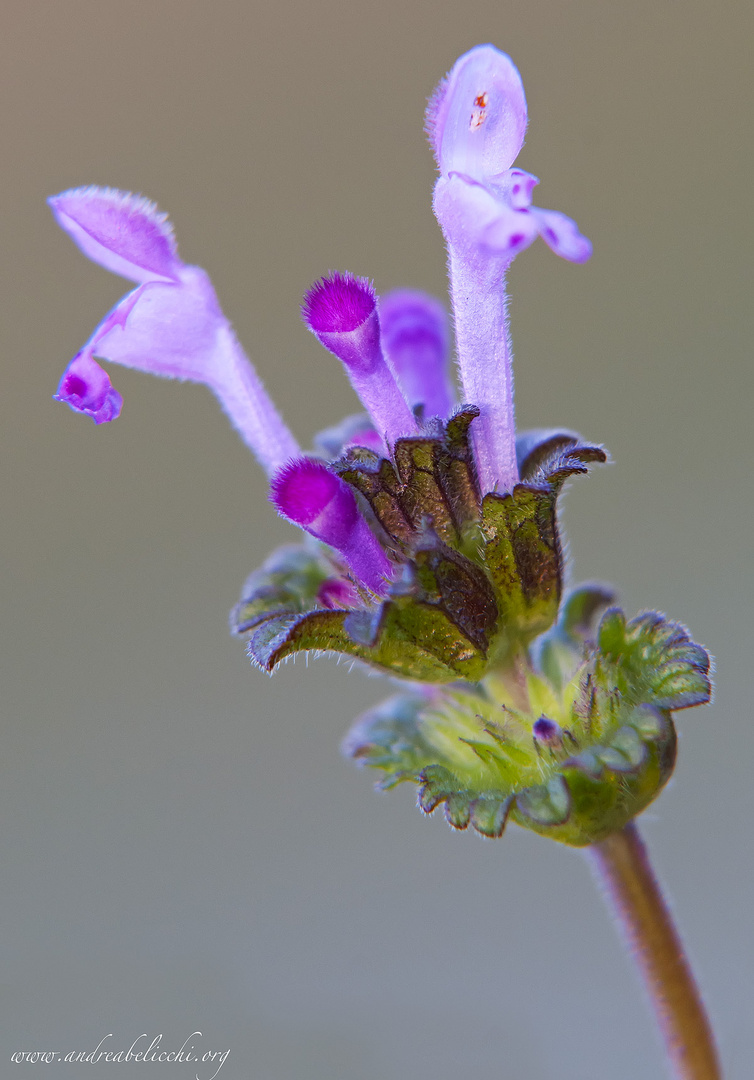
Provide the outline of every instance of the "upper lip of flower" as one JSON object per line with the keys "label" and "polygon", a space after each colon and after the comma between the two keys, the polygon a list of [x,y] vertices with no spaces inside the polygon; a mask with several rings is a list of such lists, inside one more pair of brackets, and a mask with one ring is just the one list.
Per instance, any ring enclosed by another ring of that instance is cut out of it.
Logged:
{"label": "upper lip of flower", "polygon": [[522,148],[528,120],[526,101],[520,74],[508,55],[488,44],[477,46],[459,58],[445,79],[441,81],[430,99],[426,116],[426,128],[441,174],[446,176],[455,171],[481,178],[502,172],[511,166]]}

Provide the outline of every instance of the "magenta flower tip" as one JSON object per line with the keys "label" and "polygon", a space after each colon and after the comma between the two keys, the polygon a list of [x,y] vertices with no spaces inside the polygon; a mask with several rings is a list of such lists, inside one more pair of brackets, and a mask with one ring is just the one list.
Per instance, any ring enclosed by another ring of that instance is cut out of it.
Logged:
{"label": "magenta flower tip", "polygon": [[302,306],[302,317],[314,334],[344,365],[354,388],[366,409],[377,432],[389,445],[403,435],[413,434],[416,430],[416,421],[382,349],[376,294],[370,281],[350,274],[334,272],[317,281],[306,294]]}
{"label": "magenta flower tip", "polygon": [[[345,511],[344,517],[351,518],[356,512],[355,500],[344,498],[341,489],[344,484],[317,459],[301,458],[288,463],[276,473],[271,482],[270,499],[282,515],[303,527],[309,526],[318,519],[336,497],[341,494],[339,510]],[[342,524],[346,527],[350,525],[350,521],[343,519]],[[345,491],[350,496],[350,492],[346,487]]]}
{"label": "magenta flower tip", "polygon": [[386,580],[391,575],[392,565],[359,509],[353,491],[344,480],[330,471],[323,462],[312,458],[299,458],[289,462],[274,475],[271,484],[270,499],[281,514],[321,541],[333,547],[345,560],[356,578],[376,594],[384,594],[387,587]]}
{"label": "magenta flower tip", "polygon": [[314,334],[327,333],[345,333],[357,330],[376,309],[376,295],[372,284],[367,278],[358,278],[352,274],[335,272],[317,281],[306,293],[302,307],[302,317]]}
{"label": "magenta flower tip", "polygon": [[97,424],[108,422],[116,419],[120,414],[122,406],[122,397],[112,385],[108,375],[96,362],[93,358],[85,353],[80,353],[71,362],[62,377],[54,400],[65,403],[73,410],[88,416]]}

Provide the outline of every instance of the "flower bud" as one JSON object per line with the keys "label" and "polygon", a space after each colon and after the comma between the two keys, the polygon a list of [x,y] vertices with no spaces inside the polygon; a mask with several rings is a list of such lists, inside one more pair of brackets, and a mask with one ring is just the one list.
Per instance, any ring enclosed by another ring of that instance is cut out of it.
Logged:
{"label": "flower bud", "polygon": [[271,485],[271,500],[282,515],[301,527],[313,536],[334,548],[341,554],[359,580],[375,593],[382,594],[386,591],[386,580],[391,574],[391,564],[361,513],[351,488],[321,462],[310,458],[302,458],[290,462],[274,476]]}
{"label": "flower bud", "polygon": [[443,305],[433,297],[422,292],[407,290],[398,290],[387,295],[380,303],[380,322],[385,351],[412,408],[421,405],[425,418],[436,416],[446,419],[452,409],[453,397],[448,371],[448,337],[447,316]]}
{"label": "flower bud", "polygon": [[383,355],[376,295],[370,283],[349,274],[335,273],[316,282],[305,296],[301,312],[304,320],[323,345],[341,360],[346,369],[354,389],[369,413],[376,430],[391,446],[399,437],[416,433],[416,421],[390,367]]}

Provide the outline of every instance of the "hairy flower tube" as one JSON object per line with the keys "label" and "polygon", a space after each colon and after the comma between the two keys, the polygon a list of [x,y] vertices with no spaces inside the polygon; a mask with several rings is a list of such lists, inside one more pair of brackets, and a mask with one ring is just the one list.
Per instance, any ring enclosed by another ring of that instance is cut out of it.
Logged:
{"label": "hairy flower tube", "polygon": [[605,450],[568,431],[515,432],[505,278],[512,260],[540,235],[558,256],[577,263],[588,259],[592,248],[569,217],[531,205],[537,178],[513,166],[526,134],[527,110],[521,79],[509,57],[486,44],[461,57],[429,103],[427,129],[439,169],[433,206],[447,243],[461,402],[450,380],[448,319],[441,302],[418,291],[398,290],[380,299],[369,281],[349,273],[329,273],[308,290],[301,309],[305,325],[341,363],[366,411],[319,435],[314,452],[304,454],[271,402],[224,315],[205,271],[180,261],[170,226],[149,201],[108,189],[81,188],[49,200],[57,220],[88,257],[137,284],[109,313],[64,373],[56,397],[100,423],[116,419],[122,400],[95,357],[156,374],[207,383],[269,475],[275,509],[305,532],[304,543],[279,549],[248,580],[230,620],[255,665],[268,672],[297,652],[341,653],[404,681],[403,691],[360,719],[346,740],[346,752],[382,773],[381,787],[412,780],[427,813],[443,803],[449,824],[498,837],[509,820],[572,845],[592,844],[620,829],[655,797],[672,772],[676,743],[671,711],[704,702],[710,694],[708,656],[681,627],[652,612],[627,621],[603,585],[567,589],[555,504],[565,481],[606,458]]}

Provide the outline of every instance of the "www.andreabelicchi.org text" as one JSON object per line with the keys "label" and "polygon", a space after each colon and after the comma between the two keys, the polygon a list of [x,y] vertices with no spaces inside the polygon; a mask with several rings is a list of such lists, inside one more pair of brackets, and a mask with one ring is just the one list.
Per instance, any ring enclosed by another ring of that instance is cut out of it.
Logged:
{"label": "www.andreabelicchi.org text", "polygon": [[[117,1049],[113,1043],[114,1036],[112,1032],[104,1036],[93,1050],[19,1050],[12,1053],[10,1059],[13,1064],[100,1064],[183,1063],[197,1067],[196,1080],[215,1080],[230,1054],[230,1050],[203,1050],[195,1044],[203,1037],[201,1031],[194,1031],[178,1049],[169,1050],[162,1047],[163,1034],[158,1034],[149,1043],[149,1035],[143,1033],[133,1041],[128,1049]],[[206,1066],[199,1072],[198,1066]]]}

